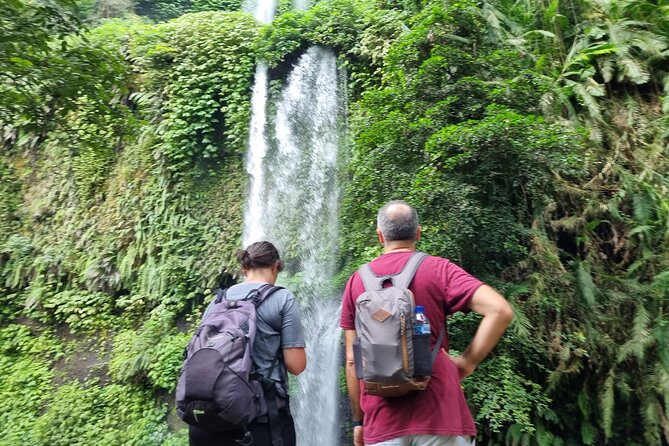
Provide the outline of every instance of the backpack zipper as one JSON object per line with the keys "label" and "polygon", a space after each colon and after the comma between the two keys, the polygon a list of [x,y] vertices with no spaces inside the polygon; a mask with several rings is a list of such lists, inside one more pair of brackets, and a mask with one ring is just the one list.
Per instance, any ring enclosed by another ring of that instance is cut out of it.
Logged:
{"label": "backpack zipper", "polygon": [[406,316],[403,312],[400,316],[401,338],[401,343],[403,363],[404,370],[407,374],[410,372],[409,367],[409,363],[407,343],[406,328]]}

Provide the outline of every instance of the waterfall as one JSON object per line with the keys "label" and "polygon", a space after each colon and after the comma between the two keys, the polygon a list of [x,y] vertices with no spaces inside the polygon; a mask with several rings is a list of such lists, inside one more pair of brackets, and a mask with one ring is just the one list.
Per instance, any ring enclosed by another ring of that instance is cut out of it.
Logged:
{"label": "waterfall", "polygon": [[242,11],[252,13],[257,20],[263,23],[269,23],[273,20],[275,13],[277,4],[277,0],[245,0],[242,4]]}
{"label": "waterfall", "polygon": [[[247,152],[246,167],[250,180],[248,199],[244,217],[245,224],[243,236],[243,242],[244,246],[264,238],[263,228],[261,224],[264,188],[263,181],[264,177],[263,166],[263,161],[267,152],[266,129],[266,119],[268,75],[268,67],[263,61],[257,65],[254,80],[254,87],[252,91],[250,133],[249,137],[250,145]],[[276,5],[274,0],[245,0],[242,10],[246,12],[252,12],[255,18],[263,23],[270,23],[274,17]]]}
{"label": "waterfall", "polygon": [[246,168],[250,179],[248,198],[244,221],[245,221],[243,240],[244,246],[264,238],[264,230],[262,226],[263,200],[264,189],[263,184],[264,175],[263,168],[263,161],[267,152],[266,133],[267,79],[267,66],[263,63],[259,63],[256,69],[251,107],[252,111],[252,117],[250,125],[250,144],[247,154]]}
{"label": "waterfall", "polygon": [[276,231],[272,238],[285,250],[289,264],[288,270],[300,278],[295,289],[303,304],[303,317],[307,339],[308,366],[306,371],[299,376],[294,408],[299,445],[335,446],[338,438],[337,408],[339,341],[338,301],[334,296],[330,283],[335,272],[338,203],[337,180],[337,152],[343,138],[341,126],[345,110],[335,56],[332,51],[312,46],[300,59],[287,79],[287,83],[277,104],[275,127],[277,150],[268,158],[270,194],[266,209],[266,219]]}
{"label": "waterfall", "polygon": [[[252,116],[250,128],[250,142],[246,163],[249,180],[249,193],[246,204],[243,242],[245,246],[253,242],[265,239],[275,243],[286,263],[286,270],[278,281],[293,291],[300,303],[307,344],[307,369],[291,383],[292,407],[296,425],[298,446],[335,446],[339,444],[338,400],[339,390],[339,300],[332,286],[332,279],[336,271],[337,222],[339,197],[337,175],[338,149],[343,144],[346,107],[344,77],[338,69],[334,53],[330,50],[312,46],[298,60],[276,98],[268,98],[268,68],[262,63],[257,68],[252,99]],[[255,11],[256,18],[265,17],[267,6],[259,7],[265,0],[260,0]],[[277,111],[269,115],[269,108]]]}

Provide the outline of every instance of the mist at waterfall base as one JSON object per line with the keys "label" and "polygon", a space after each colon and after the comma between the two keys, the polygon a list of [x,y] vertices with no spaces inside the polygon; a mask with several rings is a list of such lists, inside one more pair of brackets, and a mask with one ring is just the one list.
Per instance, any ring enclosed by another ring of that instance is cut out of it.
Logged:
{"label": "mist at waterfall base", "polygon": [[338,68],[332,50],[312,46],[297,61],[276,98],[268,97],[267,68],[261,64],[256,72],[256,84],[253,91],[250,142],[246,165],[250,183],[245,216],[244,245],[261,240],[269,240],[275,244],[286,263],[286,271],[279,277],[279,283],[292,290],[300,303],[307,344],[307,369],[291,382],[292,410],[296,425],[298,446],[334,446],[340,443],[339,401],[340,331],[339,326],[340,296],[332,286],[332,279],[336,271],[337,222],[339,197],[337,176],[338,150],[344,142],[345,104],[345,78]]}

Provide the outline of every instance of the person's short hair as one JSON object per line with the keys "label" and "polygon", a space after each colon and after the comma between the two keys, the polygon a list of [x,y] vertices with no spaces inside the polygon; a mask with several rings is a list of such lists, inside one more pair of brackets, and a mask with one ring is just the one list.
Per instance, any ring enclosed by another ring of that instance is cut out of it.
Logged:
{"label": "person's short hair", "polygon": [[275,246],[270,242],[266,241],[262,241],[253,243],[246,248],[238,251],[236,256],[243,269],[250,269],[271,267],[278,263],[279,268],[279,272],[283,270],[284,266],[284,262],[280,258],[279,253]]}
{"label": "person's short hair", "polygon": [[415,241],[418,227],[418,217],[415,208],[402,200],[394,200],[385,204],[379,211],[377,217],[377,226],[383,235],[385,241]]}

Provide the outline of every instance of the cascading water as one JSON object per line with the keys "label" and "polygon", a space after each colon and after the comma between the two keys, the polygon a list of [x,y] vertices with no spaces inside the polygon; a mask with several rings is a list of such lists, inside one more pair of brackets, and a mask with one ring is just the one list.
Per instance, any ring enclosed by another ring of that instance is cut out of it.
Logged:
{"label": "cascading water", "polygon": [[[250,179],[249,196],[246,208],[244,235],[243,240],[245,246],[254,241],[260,240],[264,234],[259,217],[262,213],[263,179],[263,161],[267,152],[266,129],[266,110],[267,106],[268,68],[264,62],[260,62],[256,68],[251,106],[252,117],[250,124],[250,145],[248,150],[246,168]],[[264,23],[270,23],[274,17],[276,5],[274,0],[246,0],[243,5],[243,11],[253,13],[256,20]]]}
{"label": "cascading water", "polygon": [[267,67],[259,64],[253,93],[250,141],[247,162],[250,184],[245,216],[244,245],[263,239],[273,241],[287,264],[286,273],[279,279],[292,290],[300,301],[307,343],[308,367],[294,383],[292,408],[296,423],[298,446],[334,446],[339,444],[338,401],[339,341],[339,302],[330,284],[335,273],[338,203],[337,171],[338,149],[344,141],[345,103],[344,77],[338,69],[334,52],[323,48],[311,47],[303,54],[286,80],[281,93],[272,102],[277,113],[268,117]]}

